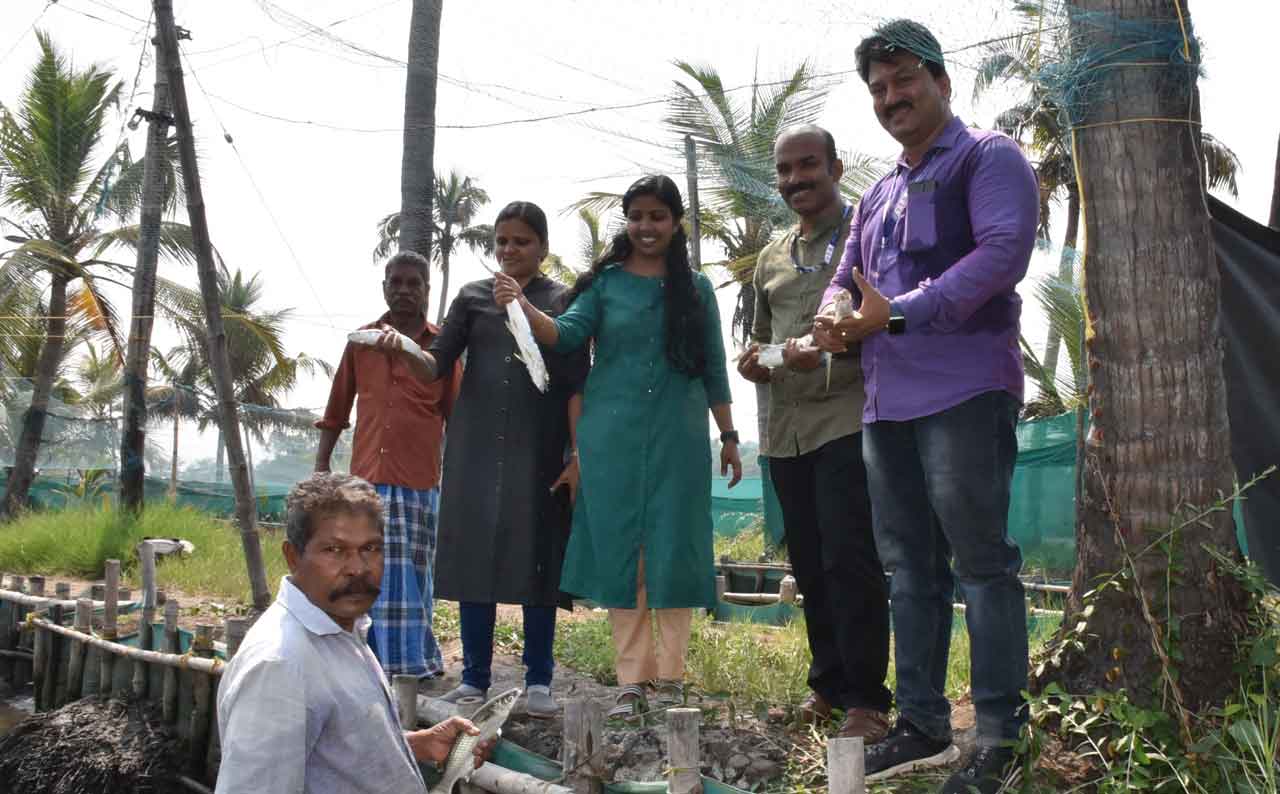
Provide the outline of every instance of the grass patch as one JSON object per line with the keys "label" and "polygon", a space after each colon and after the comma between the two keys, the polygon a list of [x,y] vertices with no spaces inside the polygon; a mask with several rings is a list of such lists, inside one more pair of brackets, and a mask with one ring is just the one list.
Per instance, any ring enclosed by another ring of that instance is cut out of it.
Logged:
{"label": "grass patch", "polygon": [[578,672],[591,677],[602,684],[611,686],[617,683],[614,662],[615,658],[609,621],[604,614],[596,614],[586,620],[564,621],[557,625],[553,654],[558,661]]}
{"label": "grass patch", "polygon": [[730,536],[716,535],[714,539],[714,553],[716,561],[726,556],[735,562],[756,562],[762,559],[771,562],[785,562],[787,558],[786,549],[771,547],[766,543],[763,516],[738,533]]}
{"label": "grass patch", "polygon": [[[106,559],[120,559],[128,583],[137,587],[135,545],[146,537],[179,537],[194,543],[196,552],[186,559],[163,559],[157,569],[158,587],[249,604],[250,598],[248,580],[238,529],[195,509],[158,502],[149,504],[141,515],[86,506],[57,511],[31,512],[0,528],[0,569],[30,574],[59,575],[90,579],[102,578]],[[280,548],[280,536],[262,532],[261,544],[271,588],[287,570]]]}

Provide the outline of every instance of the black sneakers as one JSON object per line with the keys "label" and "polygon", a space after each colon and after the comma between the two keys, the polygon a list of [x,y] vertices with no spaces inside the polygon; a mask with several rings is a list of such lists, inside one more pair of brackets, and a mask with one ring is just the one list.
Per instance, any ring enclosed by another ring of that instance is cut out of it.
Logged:
{"label": "black sneakers", "polygon": [[[959,758],[959,750],[948,740],[935,740],[923,734],[909,721],[899,718],[896,725],[886,738],[865,748],[866,781],[879,780],[921,768],[948,764]],[[943,789],[948,793],[952,789]]]}
{"label": "black sneakers", "polygon": [[1021,777],[1021,768],[1016,762],[1014,751],[1009,746],[999,747],[979,747],[969,757],[963,767],[949,778],[940,790],[939,794],[1000,794],[1015,791]]}

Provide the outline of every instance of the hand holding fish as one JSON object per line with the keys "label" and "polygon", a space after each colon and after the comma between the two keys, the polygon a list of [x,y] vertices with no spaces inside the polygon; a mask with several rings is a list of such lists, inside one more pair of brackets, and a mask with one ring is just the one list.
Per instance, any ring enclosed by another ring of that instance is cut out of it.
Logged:
{"label": "hand holding fish", "polygon": [[792,371],[805,372],[817,369],[823,362],[822,350],[815,346],[811,337],[807,336],[799,339],[793,338],[787,339],[782,352],[783,365]]}
{"label": "hand holding fish", "polygon": [[759,358],[760,346],[756,343],[752,343],[747,349],[740,354],[737,363],[737,370],[742,377],[750,382],[760,384],[770,382],[770,370],[761,364]]}
{"label": "hand holding fish", "polygon": [[[478,736],[481,732],[473,723],[459,716],[454,716],[446,721],[427,729],[408,732],[404,735],[416,760],[439,764],[445,761],[458,738],[463,735]],[[496,737],[486,741],[477,742],[473,752],[475,768],[479,768],[488,758],[496,744]]]}
{"label": "hand holding fish", "polygon": [[883,330],[888,326],[890,315],[890,302],[876,288],[867,281],[859,271],[854,270],[851,277],[862,296],[862,302],[858,309],[847,314],[843,304],[852,300],[847,291],[838,292],[829,306],[831,311],[825,311],[815,317],[814,338],[819,347],[830,352],[845,352],[849,343],[857,342],[872,334]]}
{"label": "hand holding fish", "polygon": [[519,301],[523,310],[525,301],[522,288],[516,280],[505,273],[497,272],[494,275],[494,298],[499,308],[504,308],[513,301]]}

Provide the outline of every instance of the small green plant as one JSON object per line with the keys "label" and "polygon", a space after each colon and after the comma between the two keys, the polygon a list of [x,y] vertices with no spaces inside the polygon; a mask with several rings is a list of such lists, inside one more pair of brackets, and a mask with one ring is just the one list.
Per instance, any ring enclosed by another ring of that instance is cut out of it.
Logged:
{"label": "small green plant", "polygon": [[602,684],[611,686],[617,683],[614,665],[614,649],[609,621],[602,613],[583,620],[561,622],[557,627],[553,656],[561,663],[583,674],[588,675]]}

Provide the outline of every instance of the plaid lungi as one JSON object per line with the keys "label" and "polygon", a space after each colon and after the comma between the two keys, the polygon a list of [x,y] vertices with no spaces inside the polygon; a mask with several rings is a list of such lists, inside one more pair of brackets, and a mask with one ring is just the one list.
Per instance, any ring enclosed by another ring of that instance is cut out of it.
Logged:
{"label": "plaid lungi", "polygon": [[380,594],[369,613],[372,621],[368,637],[369,644],[388,676],[402,674],[422,676],[442,673],[444,668],[441,653],[432,632],[433,577],[439,496],[438,489],[418,490],[392,485],[374,484],[383,502],[384,518],[384,566]]}

